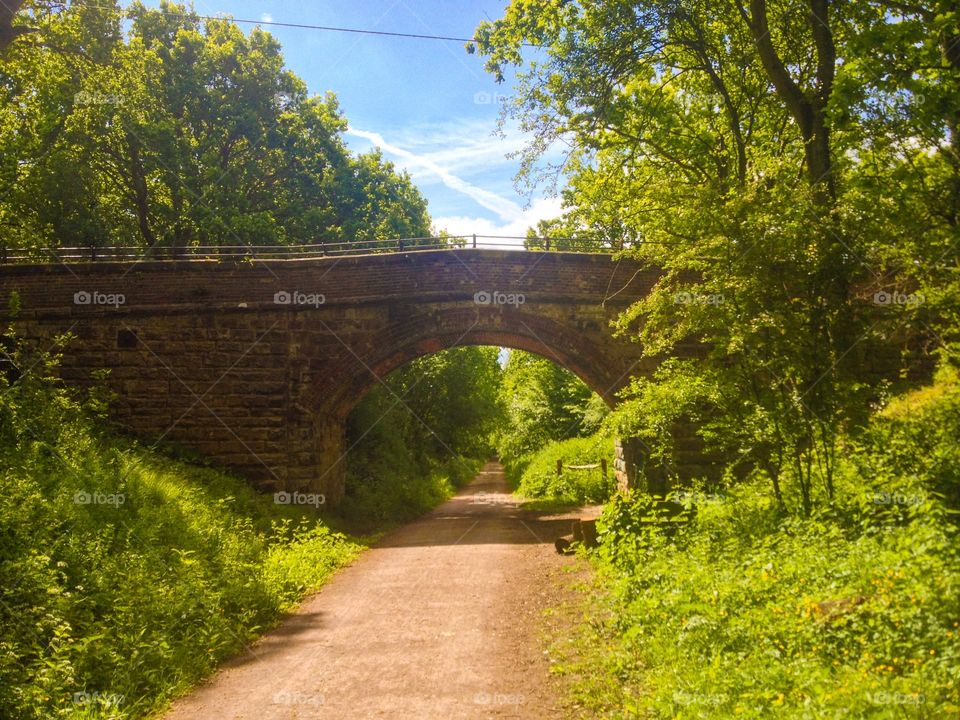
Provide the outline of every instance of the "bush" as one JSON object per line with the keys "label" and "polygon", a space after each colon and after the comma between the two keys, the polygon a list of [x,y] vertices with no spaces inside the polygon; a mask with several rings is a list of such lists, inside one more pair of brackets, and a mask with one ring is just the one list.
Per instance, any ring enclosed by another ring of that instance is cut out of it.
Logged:
{"label": "bush", "polygon": [[375,457],[357,458],[348,471],[347,494],[338,512],[352,521],[378,527],[414,519],[450,498],[456,490],[474,478],[481,465],[481,460],[474,458],[455,457],[446,462],[437,462],[424,466],[404,464],[402,455],[392,457],[378,453]]}
{"label": "bush", "polygon": [[901,490],[908,493],[930,491],[942,495],[949,507],[960,510],[960,445],[955,441],[960,435],[960,370],[950,365],[944,365],[937,371],[933,384],[893,399],[871,425],[859,443],[859,451],[852,456],[856,463],[856,471],[862,477],[873,478],[877,492],[891,494]]}
{"label": "bush", "polygon": [[104,406],[100,398],[84,399],[58,385],[49,372],[56,358],[27,362],[18,365],[35,368],[11,386],[0,378],[0,579],[0,717],[20,719],[74,717],[133,718],[147,715],[212,671],[216,664],[237,651],[360,551],[358,544],[328,530],[313,514],[295,506],[279,505],[252,490],[245,482],[216,471],[172,460],[98,430],[104,422],[94,414]]}
{"label": "bush", "polygon": [[[597,434],[588,437],[549,442],[542,450],[520,462],[514,462],[507,466],[508,476],[517,482],[517,493],[530,498],[541,498],[572,503],[596,503],[608,500],[615,486],[613,442],[611,438],[602,434]],[[587,470],[576,470],[566,469],[558,476],[556,470],[558,460],[565,465],[586,465],[599,464],[602,458],[607,461],[607,476],[603,476],[600,467]]]}
{"label": "bush", "polygon": [[767,479],[760,476],[718,494],[688,493],[682,499],[695,510],[691,521],[671,534],[645,522],[651,503],[641,495],[617,496],[597,524],[602,547],[593,555],[599,572],[591,620],[581,627],[581,646],[590,649],[559,667],[579,677],[575,692],[593,717],[630,718],[946,718],[960,714],[960,529],[948,499],[956,488],[956,437],[960,436],[955,381],[941,372],[938,391],[927,389],[893,402],[858,440],[846,439],[843,464],[837,469],[836,501],[807,518],[784,513],[767,493]]}
{"label": "bush", "polygon": [[575,436],[580,437],[597,432],[609,410],[601,397],[587,387],[579,378],[547,358],[519,350],[510,350],[500,381],[498,393],[505,414],[496,437],[497,453],[506,465],[520,462],[542,449],[547,443]]}

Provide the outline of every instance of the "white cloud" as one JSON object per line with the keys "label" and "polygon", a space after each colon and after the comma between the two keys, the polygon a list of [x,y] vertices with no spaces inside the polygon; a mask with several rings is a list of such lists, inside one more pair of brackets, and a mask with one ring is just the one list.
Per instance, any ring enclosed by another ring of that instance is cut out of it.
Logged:
{"label": "white cloud", "polygon": [[525,211],[516,202],[466,181],[452,172],[427,154],[418,154],[386,141],[379,133],[362,130],[351,126],[347,129],[348,134],[365,139],[379,148],[400,166],[414,174],[417,170],[424,171],[438,178],[445,186],[469,197],[481,206],[491,211],[503,220],[509,222],[521,219]]}
{"label": "white cloud", "polygon": [[262,22],[267,23],[272,23],[273,21],[273,16],[269,13],[263,13],[260,18]]}
{"label": "white cloud", "polygon": [[[496,122],[490,119],[449,119],[439,123],[420,123],[411,126],[378,128],[380,136],[389,137],[392,144],[442,165],[447,170],[466,177],[499,168],[512,177],[519,168],[520,160],[512,155],[522,150],[530,140],[530,136],[522,131],[515,122],[509,122],[502,128],[502,132],[495,132]],[[559,142],[547,150],[544,159],[551,162],[560,161],[567,149],[564,144]]]}
{"label": "white cloud", "polygon": [[[454,235],[493,235],[517,237],[524,237],[528,228],[536,226],[537,222],[543,219],[549,219],[559,216],[562,212],[560,198],[543,198],[535,201],[517,217],[506,222],[496,222],[485,218],[473,216],[440,216],[433,218],[435,231],[445,230]],[[508,241],[499,239],[495,245],[512,245],[522,248],[523,240]],[[478,244],[482,244],[482,239],[478,239]]]}
{"label": "white cloud", "polygon": [[[489,120],[451,119],[445,122],[390,129],[376,132],[349,127],[347,135],[378,147],[399,169],[407,171],[422,189],[440,183],[463,197],[463,202],[452,204],[448,193],[444,200],[445,214],[432,217],[435,230],[445,230],[454,235],[496,235],[522,238],[529,227],[535,227],[539,220],[557,217],[562,211],[560,198],[533,197],[526,207],[511,182],[520,161],[507,155],[522,148],[526,140],[518,128],[507,128],[506,137],[501,138],[491,132],[492,125]],[[522,247],[522,240],[504,240],[496,242]]]}
{"label": "white cloud", "polygon": [[506,156],[522,149],[527,140],[518,132],[508,132],[505,137],[493,134],[491,121],[476,121],[453,121],[442,124],[419,125],[413,128],[406,128],[388,132],[393,143],[443,166],[448,171],[468,175],[489,170],[494,167],[501,167],[513,175],[519,162]]}

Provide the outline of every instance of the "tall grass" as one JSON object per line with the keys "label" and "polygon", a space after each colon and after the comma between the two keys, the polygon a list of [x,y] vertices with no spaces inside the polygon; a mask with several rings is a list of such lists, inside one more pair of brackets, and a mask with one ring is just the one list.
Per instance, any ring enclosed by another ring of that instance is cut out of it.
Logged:
{"label": "tall grass", "polygon": [[40,358],[40,365],[11,385],[6,378],[0,382],[0,572],[0,717],[26,720],[54,718],[140,718],[152,712],[214,669],[218,662],[237,652],[360,551],[359,544],[329,530],[316,516],[300,508],[273,504],[272,497],[256,494],[245,482],[213,470],[170,459],[102,430],[102,398],[81,398],[56,384],[51,370],[56,359]]}
{"label": "tall grass", "polygon": [[[559,441],[548,442],[540,451],[524,457],[507,459],[505,465],[508,478],[514,483],[517,493],[525,497],[566,504],[598,503],[608,500],[616,487],[614,475],[614,450],[612,437],[602,432],[586,437],[577,437]],[[606,460],[606,476],[602,472],[601,460]],[[559,475],[557,469],[558,462],[564,467]],[[568,466],[580,466],[575,469]]]}
{"label": "tall grass", "polygon": [[587,718],[947,718],[960,716],[960,540],[956,501],[960,478],[960,385],[952,371],[939,374],[939,386],[895,401],[858,438],[847,438],[834,501],[808,519],[784,514],[772,503],[764,477],[733,485],[720,494],[687,493],[682,499],[696,512],[691,523],[670,533],[649,522],[644,497],[618,497],[599,522],[601,546],[593,555],[599,579],[575,648],[558,640],[559,669],[575,679],[575,694]]}

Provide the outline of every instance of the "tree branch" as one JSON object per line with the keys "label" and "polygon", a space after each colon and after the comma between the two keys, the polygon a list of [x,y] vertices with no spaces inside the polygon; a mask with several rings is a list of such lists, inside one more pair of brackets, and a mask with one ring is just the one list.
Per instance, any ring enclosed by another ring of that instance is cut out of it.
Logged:
{"label": "tree branch", "polygon": [[750,0],[752,18],[747,20],[755,41],[761,61],[770,80],[798,125],[805,140],[809,140],[813,132],[811,108],[802,91],[790,76],[783,64],[773,45],[767,15],[766,0]]}
{"label": "tree branch", "polygon": [[39,28],[13,25],[14,17],[24,4],[25,0],[2,0],[0,3],[0,53],[4,52],[15,40],[23,35],[32,33],[39,32]]}

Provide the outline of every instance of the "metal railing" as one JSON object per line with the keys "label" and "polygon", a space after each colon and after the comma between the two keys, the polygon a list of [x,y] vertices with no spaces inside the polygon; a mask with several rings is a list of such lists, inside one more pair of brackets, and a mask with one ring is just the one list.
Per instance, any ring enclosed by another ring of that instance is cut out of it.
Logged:
{"label": "metal railing", "polygon": [[560,250],[577,252],[608,253],[618,250],[593,240],[570,238],[559,238],[472,234],[470,235],[342,241],[302,245],[195,245],[184,247],[95,246],[39,248],[12,248],[0,244],[0,263],[42,263],[115,262],[153,260],[207,261],[246,260],[286,260],[449,249],[496,249],[544,251]]}

